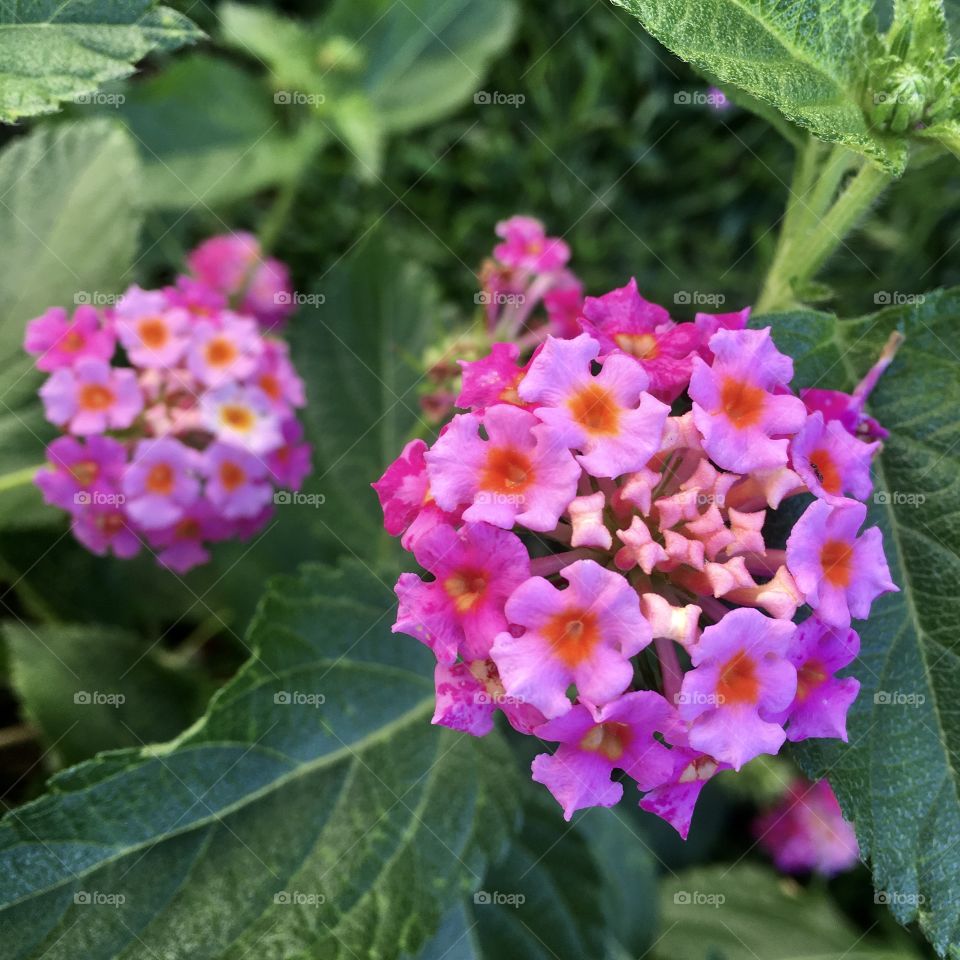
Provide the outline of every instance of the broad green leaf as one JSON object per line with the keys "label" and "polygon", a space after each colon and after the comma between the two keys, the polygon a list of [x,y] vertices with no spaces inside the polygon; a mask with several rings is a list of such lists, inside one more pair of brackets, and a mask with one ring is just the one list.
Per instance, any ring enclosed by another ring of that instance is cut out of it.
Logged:
{"label": "broad green leaf", "polygon": [[[880,525],[893,579],[902,589],[875,602],[870,620],[855,624],[862,641],[861,655],[851,671],[861,681],[861,692],[848,717],[849,742],[807,741],[797,753],[812,776],[828,775],[848,818],[854,820],[862,851],[871,861],[875,886],[901,923],[916,919],[939,952],[960,946],[960,849],[954,841],[960,834],[960,722],[954,705],[960,685],[960,602],[955,585],[960,581],[960,524],[956,507],[960,491],[960,356],[955,337],[960,309],[960,290],[927,293],[922,303],[891,308],[860,319],[832,322],[827,314],[799,313],[767,317],[779,346],[792,353],[799,344],[808,344],[795,378],[798,385],[849,389],[868,370],[891,332],[900,329],[907,338],[870,399],[870,410],[890,432],[874,470],[875,491],[867,523]],[[886,293],[895,303],[902,295]]]}
{"label": "broad green leaf", "polygon": [[308,488],[324,495],[324,504],[317,508],[291,506],[279,508],[280,519],[297,522],[301,537],[305,524],[317,538],[338,550],[368,557],[388,548],[377,497],[369,486],[399,454],[406,440],[429,429],[422,420],[417,390],[423,381],[423,359],[426,348],[437,341],[444,315],[435,283],[425,270],[388,252],[381,238],[374,235],[314,286],[324,301],[318,306],[301,310],[291,332],[292,353],[305,380],[309,402],[302,415],[315,452],[315,471]]}
{"label": "broad green leaf", "polygon": [[[502,960],[553,960],[604,956],[604,898],[609,888],[590,843],[578,830],[572,830],[560,818],[549,800],[527,787],[530,798],[525,805],[523,824],[504,859],[491,868],[470,895],[445,916],[435,937],[424,948],[416,960]],[[641,914],[644,908],[632,903],[630,908]]]}
{"label": "broad green leaf", "polygon": [[662,879],[659,909],[661,917],[659,938],[654,949],[655,956],[664,960],[704,960],[720,956],[725,960],[794,960],[803,956],[839,958],[855,947],[865,947],[861,935],[822,892],[805,890],[794,881],[777,875],[772,870],[745,863],[730,866],[718,865],[690,870]]}
{"label": "broad green leaf", "polygon": [[511,759],[496,734],[480,740],[430,726],[434,699],[431,656],[424,646],[391,635],[392,592],[387,584],[362,564],[350,563],[339,570],[308,566],[299,577],[280,579],[267,591],[249,636],[258,653],[214,699],[206,715],[176,740],[158,747],[109,753],[56,776],[48,795],[9,814],[0,824],[0,922],[8,960],[21,960],[42,953],[46,960],[189,958],[193,960],[318,956],[339,960],[358,956],[388,959],[417,949],[434,931],[442,913],[481,880],[487,855],[501,849],[515,812]]}
{"label": "broad green leaf", "polygon": [[75,763],[103,750],[167,740],[181,732],[199,714],[198,692],[186,676],[163,665],[155,650],[136,636],[110,627],[8,624],[3,629],[11,667],[13,685],[25,714],[43,734],[44,741],[58,763]]}
{"label": "broad green leaf", "polygon": [[[72,311],[78,302],[98,302],[121,290],[128,282],[127,271],[133,259],[141,220],[138,201],[139,173],[136,153],[128,135],[117,125],[101,119],[42,128],[13,142],[0,153],[0,245],[4,252],[0,276],[0,475],[22,470],[43,462],[45,443],[53,433],[44,420],[36,392],[42,379],[21,346],[27,321],[55,304]],[[0,492],[0,525],[21,527],[60,522],[60,512],[45,507],[32,485]]]}
{"label": "broad green leaf", "polygon": [[904,169],[907,151],[905,143],[872,129],[862,108],[869,56],[868,40],[862,24],[872,5],[866,0],[851,0],[841,3],[813,0],[787,4],[773,0],[613,0],[639,18],[648,31],[676,55],[717,76],[722,82],[737,85],[753,96],[776,106],[785,116],[823,140],[843,143],[898,173]]}
{"label": "broad green leaf", "polygon": [[960,121],[954,120],[947,120],[934,124],[919,132],[918,135],[924,139],[936,142],[959,158],[960,158]]}
{"label": "broad green leaf", "polygon": [[103,82],[131,75],[135,63],[154,50],[171,50],[204,36],[185,16],[170,8],[156,5],[155,0],[8,0],[0,8],[0,120],[10,123],[20,117],[54,112],[62,101],[96,102],[92,95]]}
{"label": "broad green leaf", "polygon": [[[144,169],[143,203],[154,208],[204,207],[224,204],[294,177],[309,157],[310,145],[305,137],[286,134],[275,111],[272,91],[260,80],[227,61],[199,54],[178,61],[152,79],[126,87],[125,102],[117,112],[137,141]],[[198,95],[198,91],[216,91],[216,96]]]}

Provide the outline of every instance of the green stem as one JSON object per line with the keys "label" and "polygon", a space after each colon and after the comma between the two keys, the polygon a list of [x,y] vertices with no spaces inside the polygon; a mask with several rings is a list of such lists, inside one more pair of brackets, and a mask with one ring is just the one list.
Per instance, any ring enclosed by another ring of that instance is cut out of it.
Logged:
{"label": "green stem", "polygon": [[[820,163],[820,147],[809,146],[798,157],[794,185],[773,260],[756,307],[758,314],[794,306],[797,301],[794,291],[797,284],[811,280],[845,238],[857,225],[872,204],[891,181],[891,176],[872,163],[861,161],[845,148],[836,144]],[[844,176],[859,163],[858,173],[840,190]]]}
{"label": "green stem", "polygon": [[2,492],[22,486],[26,485],[32,482],[37,472],[44,464],[40,464],[7,473],[0,476],[0,492]]}

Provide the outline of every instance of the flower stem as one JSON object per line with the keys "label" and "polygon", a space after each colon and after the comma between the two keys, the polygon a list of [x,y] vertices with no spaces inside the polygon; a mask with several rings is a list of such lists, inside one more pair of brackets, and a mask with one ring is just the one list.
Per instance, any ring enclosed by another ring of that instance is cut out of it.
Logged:
{"label": "flower stem", "polygon": [[679,659],[673,641],[665,637],[654,637],[654,643],[660,665],[664,698],[673,705],[677,702],[677,695],[679,694],[683,676],[679,663]]}
{"label": "flower stem", "polygon": [[593,552],[585,547],[533,559],[530,566],[532,575],[544,577],[554,574],[575,561],[581,559],[588,559],[594,556]]}
{"label": "flower stem", "polygon": [[26,485],[32,482],[38,470],[42,468],[43,464],[39,464],[0,475],[0,492]]}
{"label": "flower stem", "polygon": [[[856,227],[871,205],[892,181],[891,175],[872,162],[859,160],[851,151],[840,145],[833,146],[821,162],[821,146],[810,145],[798,156],[797,169],[775,254],[756,308],[759,314],[797,306],[796,286],[812,279],[850,232]],[[857,172],[842,189],[843,177],[858,164]]]}

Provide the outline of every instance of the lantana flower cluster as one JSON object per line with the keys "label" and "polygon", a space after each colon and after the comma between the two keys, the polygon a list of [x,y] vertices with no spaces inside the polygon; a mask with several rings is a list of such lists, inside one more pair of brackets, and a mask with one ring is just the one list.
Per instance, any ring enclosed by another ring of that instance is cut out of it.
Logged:
{"label": "lantana flower cluster", "polygon": [[163,565],[181,573],[209,560],[208,544],[236,537],[246,539],[261,529],[272,514],[275,489],[298,490],[310,468],[310,451],[295,412],[304,405],[304,387],[292,363],[286,343],[274,334],[294,308],[288,272],[279,261],[263,258],[255,237],[241,233],[210,238],[188,255],[189,272],[164,289],[146,290],[134,285],[105,309],[82,303],[72,313],[55,306],[27,324],[25,347],[48,378],[39,390],[47,419],[64,432],[47,447],[47,465],[34,478],[46,501],[69,512],[74,536],[95,554],[130,558],[146,545]]}
{"label": "lantana flower cluster", "polygon": [[[490,302],[495,339],[487,357],[463,364],[458,409],[432,445],[413,439],[375,485],[389,531],[426,572],[401,574],[395,590],[400,603],[395,628],[426,644],[436,656],[436,723],[479,736],[492,730],[495,712],[548,747],[532,763],[532,778],[552,792],[568,820],[581,807],[616,805],[632,780],[641,805],[687,835],[697,796],[713,775],[812,736],[846,739],[846,716],[860,683],[845,673],[860,649],[852,620],[866,618],[876,597],[894,589],[877,527],[863,530],[880,428],[862,411],[869,389],[891,357],[887,354],[856,393],[792,390],[793,360],[778,350],[768,329],[748,329],[749,309],[676,323],[665,309],[641,298],[636,282],[581,302],[565,284],[568,247],[529,217],[515,217],[497,226],[503,240],[484,273],[485,289],[569,291],[569,310],[535,323],[511,301]],[[805,507],[784,541],[778,542],[774,514],[797,497]]]}

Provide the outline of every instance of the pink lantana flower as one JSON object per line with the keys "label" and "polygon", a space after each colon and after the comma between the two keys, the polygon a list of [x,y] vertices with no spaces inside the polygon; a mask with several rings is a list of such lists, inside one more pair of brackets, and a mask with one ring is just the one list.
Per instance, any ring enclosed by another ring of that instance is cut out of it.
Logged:
{"label": "pink lantana flower", "polygon": [[72,318],[68,319],[66,310],[59,307],[51,308],[27,324],[24,343],[25,350],[36,356],[36,366],[39,371],[50,372],[74,365],[79,359],[88,358],[109,362],[115,350],[115,338],[113,333],[102,326],[98,312],[93,306],[81,305],[76,309]]}
{"label": "pink lantana flower", "polygon": [[708,363],[713,363],[714,355],[709,345],[710,340],[714,334],[720,330],[741,330],[745,328],[752,312],[749,306],[740,311],[721,314],[696,313],[694,323],[700,334],[699,355]]}
{"label": "pink lantana flower", "polygon": [[832,503],[840,502],[846,493],[864,501],[872,491],[870,471],[872,461],[881,446],[879,442],[865,443],[848,432],[838,420],[824,421],[823,415],[818,411],[808,417],[807,421],[790,443],[791,466],[804,481],[811,493]]}
{"label": "pink lantana flower", "polygon": [[692,359],[702,336],[693,324],[675,324],[663,307],[646,301],[639,295],[635,278],[631,278],[628,284],[600,297],[587,297],[582,308],[582,329],[600,343],[602,356],[618,351],[633,357],[641,364],[649,378],[649,391],[660,400],[670,403],[683,392],[690,378]]}
{"label": "pink lantana flower", "polygon": [[558,340],[549,336],[518,388],[521,398],[535,405],[535,415],[555,430],[558,442],[581,452],[576,459],[594,477],[610,478],[642,469],[658,449],[669,408],[646,392],[648,377],[641,367],[629,357],[619,354],[609,356],[595,377],[590,366],[599,354],[600,344],[584,333],[572,340]]}
{"label": "pink lantana flower", "polygon": [[133,364],[148,368],[167,368],[175,366],[180,360],[187,346],[187,334],[191,319],[189,313],[185,309],[170,306],[167,296],[161,291],[145,291],[134,285],[125,294],[114,310],[114,320],[119,338]]}
{"label": "pink lantana flower", "polygon": [[282,413],[288,412],[291,408],[298,408],[304,406],[306,398],[304,385],[289,358],[289,348],[282,341],[271,339],[263,341],[263,349],[256,368],[250,378],[252,384],[261,390],[275,408]]}
{"label": "pink lantana flower", "polygon": [[309,443],[303,442],[304,428],[298,419],[290,417],[282,421],[281,428],[283,444],[266,455],[266,463],[275,485],[288,491],[299,491],[311,469],[312,464],[311,447]]}
{"label": "pink lantana flower", "polygon": [[554,754],[539,754],[532,762],[533,780],[546,786],[563,809],[565,820],[569,821],[576,810],[592,806],[613,806],[623,797],[622,783],[610,781],[613,770],[622,770],[635,780],[642,791],[663,782],[670,775],[673,764],[670,750],[655,739],[655,735],[676,725],[674,711],[663,697],[652,691],[638,691],[626,694],[598,709],[582,704],[574,705],[567,713],[536,728],[534,733],[540,740],[559,741],[561,745]]}
{"label": "pink lantana flower", "polygon": [[205,496],[226,519],[250,518],[260,513],[273,500],[273,489],[267,478],[268,469],[264,461],[247,451],[229,444],[214,443],[204,453],[202,459],[202,470],[206,477]]}
{"label": "pink lantana flower", "polygon": [[823,622],[837,628],[847,628],[852,617],[867,619],[873,600],[884,593],[899,590],[892,581],[882,547],[882,534],[878,527],[872,527],[858,537],[858,532],[866,517],[866,505],[850,499],[834,506],[818,499],[811,503],[795,525],[787,541],[786,558],[787,566],[804,598]]}
{"label": "pink lantana flower", "polygon": [[267,397],[258,388],[247,388],[231,383],[204,394],[201,400],[201,414],[205,425],[221,441],[239,446],[259,455],[267,453],[282,445],[283,439],[278,419]]}
{"label": "pink lantana flower", "polygon": [[205,500],[199,499],[185,509],[181,518],[172,525],[147,531],[148,542],[157,552],[157,560],[164,566],[179,574],[184,574],[195,567],[207,563],[211,558],[205,544],[220,541],[233,536],[235,528]]}
{"label": "pink lantana flower", "polygon": [[513,343],[498,342],[493,344],[489,355],[477,361],[461,361],[462,377],[461,391],[455,402],[459,408],[481,411],[487,407],[502,403],[522,406],[523,402],[517,392],[517,387],[527,368],[518,365],[519,347]]}
{"label": "pink lantana flower", "polygon": [[812,784],[799,778],[791,786],[782,802],[775,808],[757,819],[753,828],[760,844],[770,855],[778,869],[791,873],[804,873],[812,871],[829,876],[851,869],[859,861],[859,850],[853,826],[844,819],[838,802],[827,780],[822,780]]}
{"label": "pink lantana flower", "polygon": [[547,237],[542,223],[537,219],[527,216],[517,215],[496,224],[495,233],[505,241],[494,247],[494,256],[505,266],[534,273],[548,273],[562,268],[569,260],[570,250],[566,242],[559,238]]}
{"label": "pink lantana flower", "polygon": [[583,293],[583,285],[577,277],[565,269],[557,277],[550,289],[544,294],[543,301],[551,334],[562,339],[572,338],[582,332],[580,320],[584,300]]}
{"label": "pink lantana flower", "polygon": [[109,429],[122,429],[130,426],[143,408],[143,398],[134,372],[129,369],[115,369],[101,359],[85,358],[80,360],[71,368],[62,367],[56,370],[39,390],[49,421],[78,435],[102,433]]}
{"label": "pink lantana flower", "polygon": [[797,692],[793,702],[779,721],[787,723],[787,739],[795,743],[810,738],[836,738],[847,742],[846,718],[849,708],[858,695],[860,684],[855,677],[837,678],[834,674],[854,661],[859,651],[860,641],[856,632],[849,628],[833,628],[823,623],[813,615],[799,625],[787,656],[797,669]]}
{"label": "pink lantana flower", "polygon": [[92,502],[94,496],[119,493],[121,478],[126,464],[127,456],[125,446],[112,438],[94,435],[83,441],[70,436],[57,437],[46,449],[48,466],[38,471],[35,481],[42,493],[46,503],[74,512]]}
{"label": "pink lantana flower", "polygon": [[445,524],[439,525],[418,538],[413,548],[417,560],[435,579],[427,583],[413,573],[402,573],[395,587],[399,602],[398,617],[392,630],[409,634],[430,647],[440,663],[452,664],[459,654],[467,661],[487,659],[493,638],[508,626],[504,610],[507,599],[529,576],[529,556],[517,535],[483,523],[468,523],[459,531]]}
{"label": "pink lantana flower", "polygon": [[729,769],[731,765],[717,761],[714,757],[683,745],[674,745],[671,751],[672,772],[660,784],[656,785],[641,798],[639,807],[660,817],[674,827],[683,839],[687,838],[696,804],[705,785],[719,771]]}
{"label": "pink lantana flower", "polygon": [[546,532],[554,529],[565,507],[574,496],[581,471],[561,440],[533,414],[508,404],[498,404],[486,409],[482,422],[488,440],[480,437],[481,419],[473,414],[457,415],[425,456],[432,494],[440,508],[450,512],[464,504],[470,504],[462,514],[466,521],[484,521],[509,530],[517,522],[533,530]]}
{"label": "pink lantana flower", "polygon": [[478,736],[484,736],[493,729],[493,717],[496,710],[501,710],[511,725],[521,733],[530,734],[545,721],[543,715],[535,708],[506,693],[500,680],[495,664],[488,659],[450,664],[438,663],[435,669],[436,704],[432,723]]}
{"label": "pink lantana flower", "polygon": [[533,577],[517,589],[506,604],[508,622],[526,628],[520,637],[504,631],[495,640],[491,652],[507,692],[538,708],[548,719],[563,715],[572,707],[565,691],[574,683],[581,698],[600,707],[620,695],[633,680],[633,668],[629,659],[652,641],[650,627],[640,612],[639,597],[621,575],[605,569],[592,560],[578,560],[559,571],[570,586],[561,591],[543,577]]}
{"label": "pink lantana flower", "polygon": [[165,527],[181,519],[186,508],[198,498],[200,486],[196,471],[199,464],[197,452],[172,437],[141,440],[136,448],[132,461],[123,478],[123,491],[126,498],[126,512],[132,520],[145,529]]}
{"label": "pink lantana flower", "polygon": [[141,541],[134,529],[129,523],[124,512],[119,505],[91,503],[88,507],[72,516],[71,529],[76,539],[91,552],[99,556],[106,556],[109,552],[122,559],[128,559],[139,553]]}
{"label": "pink lantana flower", "polygon": [[206,386],[213,387],[242,380],[254,371],[263,348],[263,343],[253,321],[243,317],[227,316],[218,325],[204,322],[195,327],[187,357],[187,366],[193,376]]}
{"label": "pink lantana flower", "polygon": [[786,738],[782,727],[768,718],[785,710],[794,701],[797,685],[796,668],[785,656],[796,628],[792,622],[769,618],[755,609],[739,608],[729,612],[718,622],[704,629],[699,642],[690,653],[694,669],[685,674],[678,699],[680,717],[691,724],[689,735],[690,746],[730,765],[735,769],[762,753],[776,754]]}
{"label": "pink lantana flower", "polygon": [[371,485],[378,496],[384,515],[384,527],[391,536],[399,536],[407,529],[430,499],[429,482],[424,454],[428,445],[419,438],[407,443],[399,457],[391,463],[379,480]]}
{"label": "pink lantana flower", "polygon": [[694,358],[689,394],[693,402],[694,421],[703,438],[703,447],[712,460],[723,469],[740,473],[786,466],[788,437],[797,432],[806,422],[806,408],[797,397],[773,392],[785,387],[793,375],[793,361],[777,350],[770,336],[770,328],[761,330],[719,331],[710,339],[710,347],[716,357],[710,367],[700,357]]}

